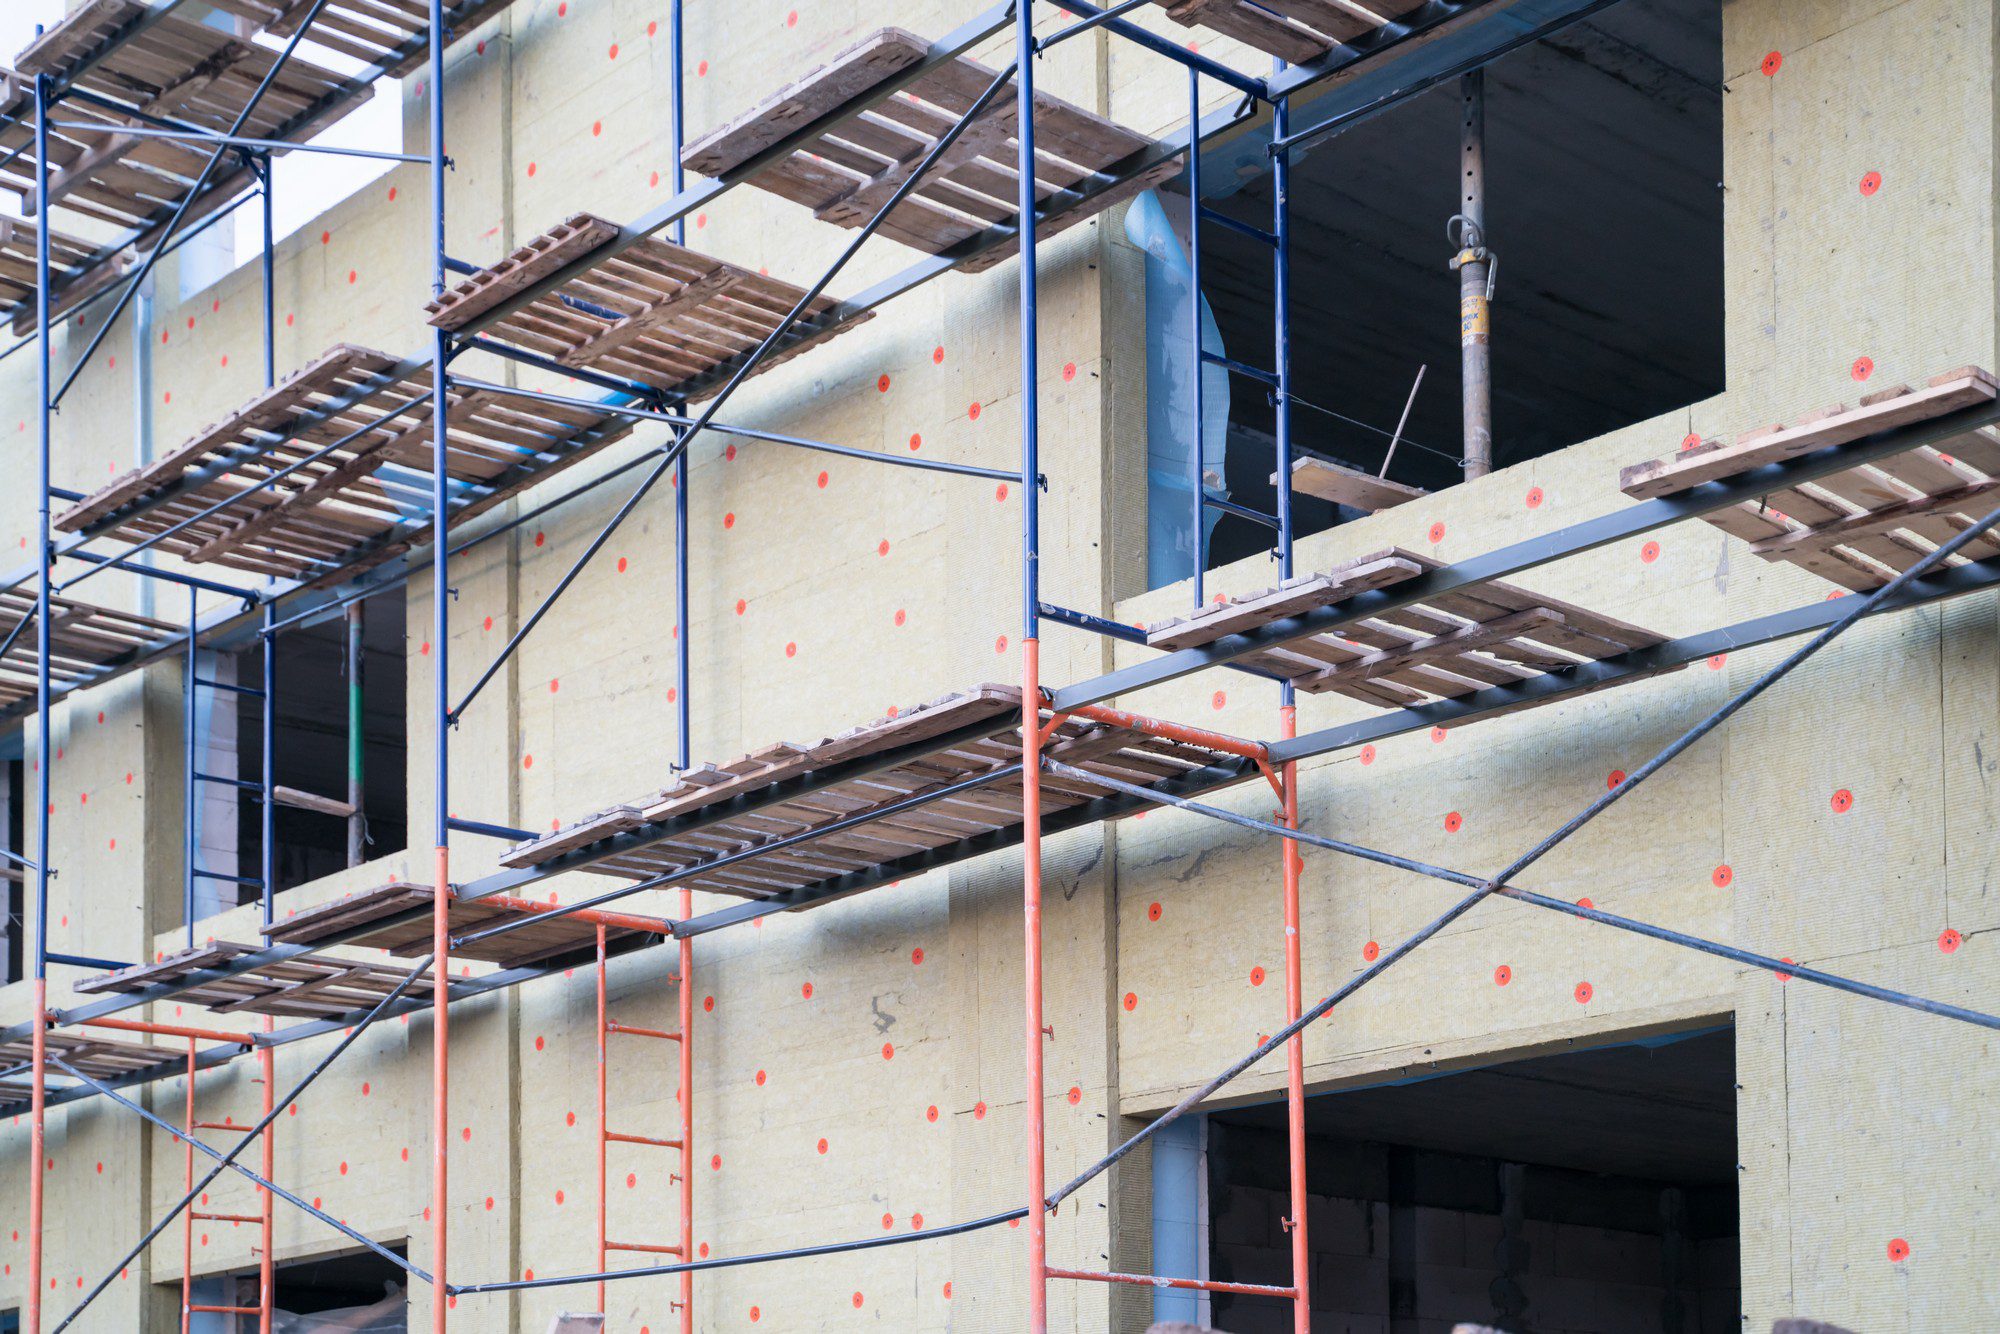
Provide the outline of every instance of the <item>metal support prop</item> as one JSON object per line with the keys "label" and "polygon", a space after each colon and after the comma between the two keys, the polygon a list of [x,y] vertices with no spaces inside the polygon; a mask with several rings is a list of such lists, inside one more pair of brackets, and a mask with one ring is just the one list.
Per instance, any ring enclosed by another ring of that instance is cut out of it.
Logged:
{"label": "metal support prop", "polygon": [[50,88],[47,75],[35,76],[36,278],[38,453],[36,625],[36,845],[33,859],[35,883],[31,945],[32,1039],[29,1232],[25,1334],[41,1334],[42,1323],[46,1153],[47,994],[49,837],[52,747],[50,597],[52,579],[51,480],[51,303],[47,139]]}
{"label": "metal support prop", "polygon": [[1034,0],[1018,0],[1015,11],[1018,200],[1021,435],[1022,567],[1022,724],[1024,1003],[1024,1104],[1027,1193],[1027,1334],[1046,1334],[1048,1327],[1047,1211],[1044,1205],[1045,1139],[1042,901],[1040,684],[1038,631],[1039,587],[1037,208]]}
{"label": "metal support prop", "polygon": [[[432,511],[433,803],[435,861],[432,904],[433,1074],[431,1215],[431,1327],[434,1334],[446,1334],[450,1301],[446,1292],[448,1251],[449,1037],[449,817],[448,752],[450,727],[448,662],[450,658],[448,612],[450,597],[447,529],[450,336],[444,329],[432,330]],[[432,224],[432,286],[435,297],[446,291],[447,251],[445,240],[444,0],[428,0],[428,150]]]}
{"label": "metal support prop", "polygon": [[1463,441],[1462,475],[1468,480],[1489,475],[1493,468],[1493,441],[1491,417],[1490,312],[1492,261],[1487,249],[1485,189],[1485,75],[1483,67],[1461,77],[1460,212],[1452,220],[1458,251],[1451,264],[1459,276]]}
{"label": "metal support prop", "polygon": [[347,679],[347,795],[350,811],[346,821],[347,849],[346,861],[349,868],[359,866],[365,859],[365,693],[364,688],[365,652],[363,639],[364,621],[364,602],[357,599],[344,609]]}

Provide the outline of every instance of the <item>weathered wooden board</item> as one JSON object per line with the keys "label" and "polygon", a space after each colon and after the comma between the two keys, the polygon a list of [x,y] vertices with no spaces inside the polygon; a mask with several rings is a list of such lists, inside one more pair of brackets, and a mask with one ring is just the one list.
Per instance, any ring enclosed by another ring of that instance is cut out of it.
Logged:
{"label": "weathered wooden board", "polygon": [[[60,597],[51,597],[49,672],[56,687],[75,685],[134,652],[181,630],[177,624]],[[0,642],[7,646],[0,658],[0,707],[34,697],[37,682],[38,636],[33,622],[37,601],[31,588],[22,586],[0,591]]]}
{"label": "weathered wooden board", "polygon": [[[1021,823],[1023,794],[1019,774],[1005,772],[1021,758],[1019,690],[985,684],[811,745],[777,744],[727,765],[691,769],[662,792],[517,846],[501,859],[509,867],[531,867],[602,844],[604,839],[675,821],[676,830],[642,846],[610,851],[579,869],[637,879],[671,875],[673,886],[762,899]],[[1131,729],[1066,718],[1050,735],[1045,754],[1079,768],[1132,783],[1149,784],[1215,763],[1220,754]],[[910,749],[878,771],[801,795],[775,795],[752,811],[701,819],[702,812],[733,798],[755,799],[779,783],[841,763]],[[1045,815],[1104,796],[1110,789],[1044,775],[1041,804]],[[888,806],[984,775],[992,782],[871,819]],[[1045,708],[1038,713],[1045,728],[1053,720]]]}
{"label": "weathered wooden board", "polygon": [[[1487,687],[1518,684],[1554,671],[1659,644],[1664,636],[1500,581],[1490,581],[1347,623],[1337,630],[1305,633],[1241,659],[1241,664],[1290,680],[1300,691],[1340,693],[1381,707],[1400,708],[1467,694]],[[1437,561],[1399,548],[1357,558],[1325,574],[1299,576],[1272,589],[1216,603],[1193,615],[1154,625],[1147,634],[1150,647],[1173,650],[1200,646],[1396,584],[1439,566]]]}
{"label": "weathered wooden board", "polygon": [[1427,0],[1367,0],[1366,4],[1331,0],[1155,0],[1173,20],[1184,25],[1205,27],[1293,64],[1309,63],[1329,53],[1335,46],[1353,42],[1423,8]]}
{"label": "weathered wooden board", "polygon": [[[864,108],[752,172],[750,183],[810,208],[820,219],[853,229],[864,225],[911,175],[997,76],[997,72],[963,56],[911,77],[930,45],[916,34],[894,28],[879,30],[820,68],[684,150],[685,167],[712,178],[724,177],[794,132],[851,106]],[[1011,87],[997,95],[884,220],[880,233],[928,253],[942,253],[989,228],[1015,219],[1018,201],[1018,98]],[[1151,140],[1039,90],[1035,102],[1038,234],[1051,236],[1179,172],[1179,162],[1170,158],[1113,183],[1109,170],[1149,147]],[[1016,249],[1011,241],[968,259],[962,267],[976,271],[998,263]]]}
{"label": "weathered wooden board", "polygon": [[[282,577],[324,581],[351,574],[428,539],[431,486],[431,378],[429,364],[404,362],[374,349],[341,344],[163,457],[112,482],[57,516],[55,527],[138,542],[186,524],[156,547],[184,557]],[[462,522],[629,433],[630,419],[590,409],[478,389],[450,388],[447,409],[451,523]]]}
{"label": "weathered wooden board", "polygon": [[[605,252],[584,271],[485,328],[484,333],[570,367],[610,373],[695,401],[718,392],[730,371],[766,340],[805,296],[806,290],[651,236],[612,254],[604,247],[620,231],[615,224],[589,214],[577,214],[444,294],[428,306],[431,324],[456,332],[542,279],[598,252]],[[822,340],[872,318],[872,312],[842,317],[837,299],[821,295],[753,370],[759,374]]]}
{"label": "weathered wooden board", "polygon": [[[2000,430],[1990,426],[1963,432],[1703,516],[1708,523],[1744,541],[1763,559],[1794,564],[1853,592],[1877,589],[2000,504]],[[1776,463],[1993,402],[1997,388],[1993,375],[1967,366],[1934,377],[1920,390],[1899,385],[1865,397],[1855,409],[1840,404],[1807,414],[1794,425],[1761,427],[1727,441],[1703,441],[1672,456],[1626,467],[1619,476],[1624,493],[1642,499],[1671,495]],[[1953,565],[2000,556],[2000,540],[1982,534],[1949,560]]]}
{"label": "weathered wooden board", "polygon": [[[1296,492],[1371,513],[1394,507],[1428,494],[1423,490],[1342,465],[1334,461],[1313,456],[1295,459],[1292,469],[1292,485]],[[1271,480],[1276,485],[1278,475],[1274,473]]]}

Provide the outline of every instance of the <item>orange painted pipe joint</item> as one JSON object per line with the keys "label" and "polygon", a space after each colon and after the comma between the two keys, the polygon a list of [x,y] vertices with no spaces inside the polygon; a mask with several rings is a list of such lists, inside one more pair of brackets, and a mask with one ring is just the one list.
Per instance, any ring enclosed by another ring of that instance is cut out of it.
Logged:
{"label": "orange painted pipe joint", "polygon": [[255,1045],[255,1038],[250,1034],[185,1026],[160,1024],[143,1021],[101,1018],[77,1021],[81,1027],[94,1028],[235,1044],[248,1048]]}
{"label": "orange painted pipe joint", "polygon": [[590,925],[660,935],[670,935],[674,924],[668,919],[593,909],[576,909],[564,912],[559,906],[505,895],[490,895],[475,901],[526,913],[535,914],[560,913],[564,917]]}
{"label": "orange painted pipe joint", "polygon": [[1066,711],[1070,716],[1138,731],[1148,735],[1264,763],[1268,762],[1268,750],[1263,744],[1221,733],[1098,705],[1080,705]]}

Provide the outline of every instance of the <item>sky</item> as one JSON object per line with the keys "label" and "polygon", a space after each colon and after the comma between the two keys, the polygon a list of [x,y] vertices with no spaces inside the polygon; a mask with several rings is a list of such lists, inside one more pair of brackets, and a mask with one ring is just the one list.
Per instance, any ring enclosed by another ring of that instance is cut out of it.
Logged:
{"label": "sky", "polygon": [[[278,158],[273,194],[276,229],[280,239],[303,226],[338,201],[385,173],[394,163],[321,154],[294,154]],[[376,83],[374,97],[312,141],[317,144],[402,152],[401,94],[399,81],[383,80]],[[36,25],[58,23],[65,10],[64,0],[0,0],[0,65],[11,66],[17,53],[34,40]],[[243,225],[235,229],[234,258],[239,265],[256,257],[262,240],[253,207],[238,211]],[[298,55],[342,74],[356,73],[360,63],[302,42]],[[19,212],[19,196],[0,190],[0,210],[13,215]],[[198,0],[188,0],[183,9],[192,13],[202,8]],[[265,39],[261,44],[282,45]]]}

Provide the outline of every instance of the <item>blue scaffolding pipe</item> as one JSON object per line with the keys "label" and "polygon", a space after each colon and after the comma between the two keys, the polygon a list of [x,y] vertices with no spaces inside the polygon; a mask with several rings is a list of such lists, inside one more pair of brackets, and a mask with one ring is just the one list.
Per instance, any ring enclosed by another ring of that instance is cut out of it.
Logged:
{"label": "blue scaffolding pipe", "polygon": [[114,125],[106,122],[52,121],[53,128],[138,138],[145,138],[211,144],[229,148],[256,150],[260,152],[279,151],[290,153],[325,154],[352,158],[410,163],[426,161],[425,156],[384,151],[219,134],[195,129],[185,130]]}
{"label": "blue scaffolding pipe", "polygon": [[[201,195],[228,148],[221,144],[210,154],[194,184],[178,203],[150,253],[127,282],[109,316],[78,357],[75,364],[54,393],[51,403],[58,406],[72,385],[90,363],[96,350],[159,260],[163,244],[174,235],[191,207]],[[229,135],[239,133],[315,22],[328,0],[313,0],[286,43],[232,123]],[[46,186],[45,181],[37,187],[40,214],[46,217]],[[38,282],[38,293],[48,292],[47,281]]]}
{"label": "blue scaffolding pipe", "polygon": [[[884,452],[711,421],[705,429],[718,434],[780,444],[882,464],[993,480],[1016,481],[1018,472],[943,461],[907,458]],[[572,406],[619,416],[665,423],[684,429],[693,425],[695,419],[682,414],[627,404],[584,399],[453,375],[451,383],[464,388],[559,405]]]}

